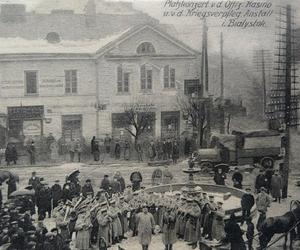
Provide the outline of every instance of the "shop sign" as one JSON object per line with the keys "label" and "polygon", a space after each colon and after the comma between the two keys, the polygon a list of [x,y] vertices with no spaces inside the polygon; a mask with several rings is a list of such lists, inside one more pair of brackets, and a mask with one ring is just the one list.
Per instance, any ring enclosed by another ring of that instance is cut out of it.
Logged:
{"label": "shop sign", "polygon": [[25,137],[32,136],[41,135],[41,120],[25,120],[23,123],[23,133]]}
{"label": "shop sign", "polygon": [[41,106],[24,106],[8,107],[8,115],[9,119],[24,119],[28,118],[32,119],[37,118],[42,119],[44,114],[44,106],[40,105]]}

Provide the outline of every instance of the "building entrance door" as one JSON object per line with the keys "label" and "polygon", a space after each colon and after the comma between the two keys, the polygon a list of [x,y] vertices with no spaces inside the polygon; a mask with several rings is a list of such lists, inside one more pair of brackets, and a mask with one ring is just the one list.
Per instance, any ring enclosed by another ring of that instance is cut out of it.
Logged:
{"label": "building entrance door", "polygon": [[180,112],[178,111],[170,111],[166,112],[162,112],[161,115],[161,137],[164,138],[176,138],[179,136],[180,130]]}
{"label": "building entrance door", "polygon": [[62,118],[62,134],[66,141],[70,141],[73,139],[75,140],[82,137],[82,115],[63,115]]}

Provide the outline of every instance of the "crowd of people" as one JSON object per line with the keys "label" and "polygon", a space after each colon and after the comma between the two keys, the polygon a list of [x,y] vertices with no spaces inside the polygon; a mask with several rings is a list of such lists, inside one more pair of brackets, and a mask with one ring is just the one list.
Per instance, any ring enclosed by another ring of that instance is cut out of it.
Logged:
{"label": "crowd of people", "polygon": [[[223,240],[225,236],[224,225],[225,212],[220,201],[216,202],[215,197],[204,192],[198,187],[197,191],[193,197],[188,195],[187,189],[176,192],[156,193],[144,191],[144,187],[130,185],[126,185],[121,175],[117,172],[111,181],[105,176],[101,183],[100,189],[96,194],[89,178],[82,187],[79,183],[78,173],[68,177],[64,185],[60,186],[58,181],[51,187],[34,172],[28,183],[35,191],[35,197],[23,196],[9,200],[4,205],[1,212],[1,219],[6,220],[2,229],[1,245],[10,243],[9,249],[45,249],[50,250],[59,249],[68,249],[70,241],[75,237],[76,248],[83,250],[90,249],[91,245],[95,244],[101,249],[106,249],[114,244],[118,244],[129,235],[136,236],[143,249],[147,250],[151,242],[152,234],[157,233],[162,233],[162,240],[167,250],[172,250],[177,239],[182,239],[195,248],[200,238]],[[56,225],[49,233],[42,221],[48,216],[55,220]],[[35,206],[37,206],[38,222],[37,226],[34,225],[32,218],[35,214]],[[131,175],[139,175],[137,171]]]}
{"label": "crowd of people", "polygon": [[[66,181],[61,185],[59,179],[50,187],[45,180],[34,172],[28,182],[29,187],[35,191],[33,196],[21,196],[11,199],[10,194],[16,190],[16,181],[12,178],[8,178],[8,201],[1,206],[1,226],[0,245],[10,243],[10,250],[28,249],[69,249],[70,242],[75,238],[76,248],[82,250],[87,250],[94,244],[100,249],[106,249],[115,244],[119,244],[122,240],[129,236],[137,236],[143,250],[149,247],[152,235],[160,233],[166,250],[172,250],[174,243],[178,240],[182,240],[194,248],[206,241],[215,244],[230,243],[232,250],[242,249],[253,249],[254,227],[251,217],[251,210],[255,204],[259,215],[256,228],[260,232],[260,227],[272,202],[281,202],[283,185],[279,170],[266,169],[260,171],[255,181],[255,189],[253,193],[250,187],[245,187],[245,192],[241,198],[242,215],[238,220],[235,213],[231,214],[230,218],[225,223],[225,212],[223,208],[223,200],[217,198],[213,194],[204,192],[200,187],[196,187],[192,197],[185,187],[179,192],[152,193],[144,191],[142,174],[137,170],[132,172],[130,176],[130,185],[126,184],[123,176],[118,171],[112,176],[104,175],[97,192],[90,179],[86,179],[82,186],[79,180],[79,171],[75,171],[66,177]],[[167,165],[162,168],[155,168],[152,175],[152,185],[168,184],[172,183],[173,176]],[[234,188],[243,189],[243,174],[236,167],[231,177]],[[215,173],[214,180],[217,185],[227,185],[227,173],[220,167]],[[48,217],[55,221],[55,225],[49,233],[43,222]],[[246,230],[241,228],[246,221]],[[39,222],[34,224],[33,217]],[[274,197],[272,201],[270,194]]]}
{"label": "crowd of people", "polygon": [[[252,249],[252,244],[254,232],[254,226],[251,220],[251,210],[255,203],[259,212],[265,215],[271,201],[264,187],[260,188],[259,193],[255,199],[250,188],[246,188],[246,192],[241,199],[242,219],[238,220],[233,213],[225,224],[225,212],[223,208],[223,201],[211,194],[205,192],[199,187],[195,187],[195,192],[192,197],[185,187],[180,191],[160,193],[145,192],[142,185],[143,179],[139,171],[132,172],[130,176],[131,183],[127,186],[120,172],[116,172],[111,178],[105,174],[100,184],[100,190],[96,192],[90,179],[86,179],[82,186],[79,180],[79,172],[76,171],[67,177],[63,186],[57,179],[51,188],[42,177],[38,177],[34,171],[28,183],[35,192],[35,196],[21,196],[7,201],[2,208],[1,219],[7,219],[3,223],[1,245],[10,243],[10,250],[26,249],[43,249],[52,250],[69,249],[70,242],[75,239],[77,249],[86,250],[95,245],[100,249],[106,249],[115,244],[119,243],[128,236],[137,236],[143,250],[148,249],[153,234],[161,233],[163,242],[166,250],[172,250],[174,243],[178,240],[182,240],[194,248],[203,241],[213,242],[216,244],[231,243],[231,249],[246,249],[244,234],[247,239],[248,249]],[[159,174],[158,168],[153,171],[153,185],[161,184],[164,179],[171,183],[169,167],[164,167]],[[55,226],[49,232],[43,223],[46,217],[52,218],[55,222]],[[247,228],[245,235],[241,227],[246,220]],[[258,224],[262,222],[264,216],[260,216]],[[32,218],[36,218],[39,222],[34,224]],[[238,175],[236,170],[233,176],[234,179]],[[16,219],[14,212],[20,217]],[[169,178],[162,178],[163,174]]]}
{"label": "crowd of people", "polygon": [[25,155],[27,155],[26,164],[35,165],[37,161],[43,160],[53,162],[61,161],[80,162],[83,160],[89,160],[91,154],[93,160],[103,162],[107,159],[124,160],[128,161],[136,158],[140,162],[147,160],[148,161],[172,160],[176,164],[181,155],[187,157],[192,153],[195,148],[195,140],[185,137],[183,141],[179,138],[169,138],[153,140],[148,140],[136,143],[132,143],[131,140],[111,138],[109,134],[100,139],[93,136],[89,146],[84,137],[67,140],[63,137],[57,140],[51,132],[47,137],[43,137],[36,141],[32,137],[25,142],[25,147],[21,147],[19,143],[8,143],[5,149],[0,149],[0,165],[1,163],[1,159],[4,158],[8,167],[12,163],[17,164],[18,159]]}

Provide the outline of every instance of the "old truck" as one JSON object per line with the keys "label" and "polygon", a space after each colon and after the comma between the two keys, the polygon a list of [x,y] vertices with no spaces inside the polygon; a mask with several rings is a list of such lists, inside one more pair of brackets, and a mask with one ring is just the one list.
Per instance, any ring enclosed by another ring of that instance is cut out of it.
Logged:
{"label": "old truck", "polygon": [[256,131],[247,131],[243,132],[239,131],[233,131],[232,134],[212,134],[210,142],[210,148],[202,149],[198,149],[194,154],[195,164],[204,169],[210,169],[219,164],[238,165],[243,165],[250,164],[248,165],[260,164],[265,168],[274,167],[274,161],[282,158],[283,154],[282,147],[282,134],[276,131],[266,130],[258,130]]}

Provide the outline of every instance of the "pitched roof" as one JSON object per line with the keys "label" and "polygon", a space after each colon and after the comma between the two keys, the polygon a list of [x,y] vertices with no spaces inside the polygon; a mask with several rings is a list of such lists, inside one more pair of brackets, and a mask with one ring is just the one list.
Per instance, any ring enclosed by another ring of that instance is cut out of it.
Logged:
{"label": "pitched roof", "polygon": [[49,43],[46,39],[30,40],[18,37],[14,38],[0,38],[0,55],[30,55],[53,54],[63,54],[67,55],[86,54],[92,56],[96,54],[97,58],[110,50],[114,48],[114,46],[123,42],[130,38],[130,37],[147,28],[155,32],[160,34],[163,38],[185,50],[187,54],[194,55],[200,53],[179,40],[173,37],[164,31],[160,28],[151,24],[144,24],[133,27],[127,29],[121,32],[110,35],[100,39],[95,39],[91,40],[87,39],[79,41],[63,40],[58,43]]}
{"label": "pitched roof", "polygon": [[46,39],[30,40],[18,37],[14,38],[0,38],[0,54],[42,54],[47,53],[51,54],[55,53],[59,54],[94,54],[98,50],[113,41],[119,38],[120,36],[128,31],[128,29],[125,31],[107,36],[103,38],[94,40],[87,40],[77,41],[63,40],[58,43],[49,43]]}
{"label": "pitched roof", "polygon": [[119,38],[109,43],[105,46],[104,46],[97,51],[97,55],[101,55],[106,52],[113,48],[116,45],[121,43],[125,41],[135,34],[147,28],[148,28],[155,32],[159,34],[170,42],[180,47],[186,51],[190,54],[199,54],[199,52],[187,45],[183,42],[172,36],[166,32],[162,30],[159,26],[156,26],[152,24],[146,24],[138,25],[130,29],[119,37]]}

